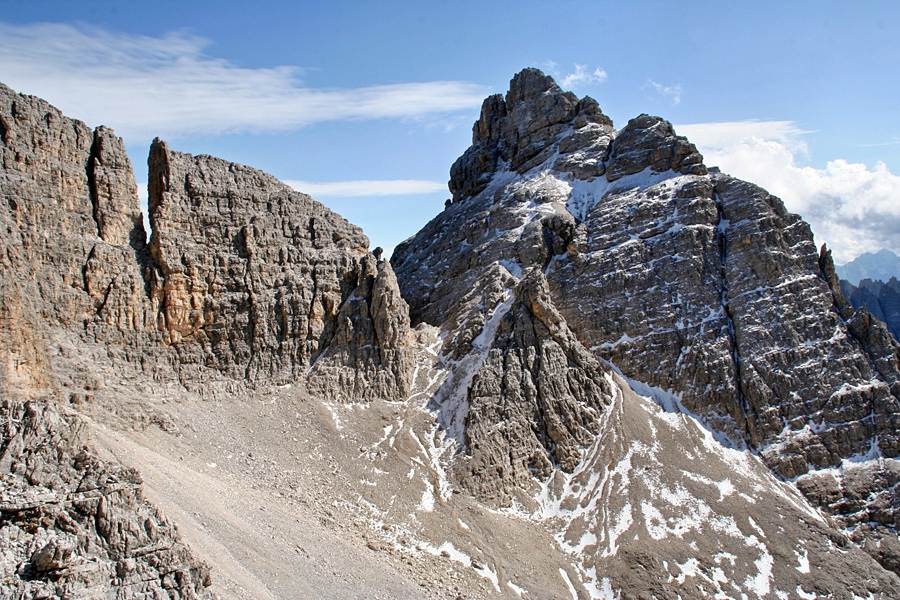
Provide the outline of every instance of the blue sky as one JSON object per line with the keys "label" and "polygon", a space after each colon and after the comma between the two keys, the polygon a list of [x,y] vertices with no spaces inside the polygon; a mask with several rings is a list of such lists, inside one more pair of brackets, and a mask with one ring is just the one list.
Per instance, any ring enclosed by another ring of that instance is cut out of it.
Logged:
{"label": "blue sky", "polygon": [[90,125],[107,124],[123,137],[142,182],[149,142],[158,134],[177,150],[215,155],[265,170],[319,199],[364,228],[373,243],[389,249],[413,233],[443,207],[450,164],[467,148],[483,97],[506,90],[511,76],[530,65],[553,75],[564,88],[596,98],[618,127],[642,112],[660,115],[700,146],[709,164],[765,186],[812,223],[817,240],[834,248],[839,263],[884,247],[900,253],[900,35],[900,2],[662,2],[483,1],[287,2],[65,2],[39,1],[5,2],[0,17],[0,80],[20,92],[38,95]]}

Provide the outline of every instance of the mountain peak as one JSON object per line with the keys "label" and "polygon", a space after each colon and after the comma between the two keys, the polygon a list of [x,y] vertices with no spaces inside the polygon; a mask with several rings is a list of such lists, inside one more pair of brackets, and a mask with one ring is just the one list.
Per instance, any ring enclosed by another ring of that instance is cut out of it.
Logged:
{"label": "mountain peak", "polygon": [[507,103],[512,104],[522,101],[532,100],[548,92],[559,94],[566,94],[558,85],[552,77],[545,74],[540,70],[536,68],[529,67],[524,69],[515,75],[510,82],[510,87],[507,96]]}
{"label": "mountain peak", "polygon": [[631,120],[623,130],[617,133],[610,118],[604,114],[596,100],[587,96],[579,100],[575,94],[562,90],[551,77],[534,68],[526,68],[513,77],[506,95],[496,94],[484,100],[479,120],[473,125],[473,144],[451,167],[450,188],[454,203],[481,193],[499,169],[523,174],[536,168],[556,170],[576,179],[589,180],[606,175],[609,182],[648,168],[658,172],[671,170],[684,174],[706,174],[702,156],[686,138],[676,135],[671,123],[660,118],[643,114]]}
{"label": "mountain peak", "polygon": [[852,261],[836,267],[838,273],[841,278],[848,281],[854,285],[859,285],[860,281],[866,278],[876,280],[887,281],[892,277],[900,277],[900,257],[890,250],[883,249],[875,253],[864,253]]}

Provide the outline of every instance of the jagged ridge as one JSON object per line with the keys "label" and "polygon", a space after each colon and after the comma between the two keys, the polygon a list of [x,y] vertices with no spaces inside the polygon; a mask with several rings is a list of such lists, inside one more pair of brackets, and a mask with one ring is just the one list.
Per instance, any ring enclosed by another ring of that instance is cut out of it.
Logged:
{"label": "jagged ridge", "polygon": [[[641,114],[618,133],[590,99],[578,100],[535,70],[525,70],[512,79],[507,97],[488,97],[473,131],[473,145],[451,169],[452,204],[415,236],[397,248],[392,259],[413,320],[445,327],[448,353],[471,341],[485,319],[485,307],[468,304],[462,294],[494,268],[515,276],[531,267],[545,271],[553,304],[582,344],[633,379],[674,394],[683,408],[697,415],[732,444],[750,446],[781,477],[795,479],[816,470],[839,469],[849,460],[882,460],[899,456],[900,399],[897,387],[900,353],[882,325],[851,307],[842,296],[827,251],[817,252],[808,224],[786,211],[781,201],[752,184],[706,169],[696,149],[661,119]],[[892,477],[872,477],[869,500],[845,523],[862,546],[874,547],[879,539],[896,538],[898,502],[885,509],[880,489],[890,496],[895,484]],[[855,529],[877,510],[880,525]],[[872,553],[888,567],[897,563],[879,551]],[[822,507],[839,513],[834,497]]]}

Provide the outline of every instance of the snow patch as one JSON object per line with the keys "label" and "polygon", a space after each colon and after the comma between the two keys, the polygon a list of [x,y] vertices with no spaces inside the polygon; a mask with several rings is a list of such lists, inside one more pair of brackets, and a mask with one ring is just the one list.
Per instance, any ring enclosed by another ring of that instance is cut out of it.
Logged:
{"label": "snow patch", "polygon": [[437,421],[450,438],[456,441],[458,447],[465,447],[465,421],[468,411],[468,392],[473,379],[484,363],[502,319],[511,308],[514,298],[512,290],[506,290],[504,300],[497,306],[485,323],[481,333],[472,342],[473,351],[458,361],[449,361],[449,375],[432,400],[433,405],[438,407]]}
{"label": "snow patch", "polygon": [[525,589],[517,585],[511,581],[507,581],[506,585],[514,592],[519,596],[522,597],[528,592]]}
{"label": "snow patch", "polygon": [[561,576],[567,585],[570,592],[572,596],[573,600],[578,600],[578,595],[577,590],[571,580],[566,570],[562,568],[558,568]]}
{"label": "snow patch", "polygon": [[796,589],[797,596],[803,600],[817,600],[818,596],[814,593],[809,593],[804,591],[801,585],[798,585]]}
{"label": "snow patch", "polygon": [[801,573],[805,574],[809,574],[811,571],[810,566],[810,562],[808,556],[808,552],[806,548],[802,548],[802,555],[798,552],[794,551],[798,559],[798,566],[794,568]]}
{"label": "snow patch", "polygon": [[421,511],[428,512],[433,512],[435,505],[435,499],[434,495],[432,491],[432,487],[429,483],[424,491],[421,499],[419,503],[416,508]]}

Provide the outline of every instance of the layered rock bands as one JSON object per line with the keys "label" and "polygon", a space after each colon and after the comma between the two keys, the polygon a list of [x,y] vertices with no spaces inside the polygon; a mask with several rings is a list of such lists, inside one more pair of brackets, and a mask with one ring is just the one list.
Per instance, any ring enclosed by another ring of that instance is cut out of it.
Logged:
{"label": "layered rock bands", "polygon": [[50,339],[62,335],[119,348],[126,362],[157,379],[174,378],[195,388],[215,376],[251,384],[307,381],[311,390],[332,399],[405,398],[410,384],[411,366],[408,314],[389,264],[368,252],[368,240],[359,229],[315,201],[259,171],[206,156],[195,157],[170,150],[165,142],[155,141],[150,152],[149,209],[153,234],[147,243],[131,164],[120,139],[103,126],[93,131],[40,100],[0,86],[1,184],[0,224],[4,228],[0,250],[2,307],[0,362],[5,386],[32,394],[57,393],[54,362],[63,361]]}
{"label": "layered rock bands", "polygon": [[[474,345],[496,302],[474,302],[469,290],[492,278],[511,289],[520,280],[538,286],[530,270],[540,271],[546,280],[546,314],[558,314],[570,330],[572,342],[636,382],[674,396],[682,409],[696,415],[732,445],[753,449],[781,478],[798,481],[811,500],[838,516],[861,544],[869,544],[886,565],[897,564],[894,529],[900,522],[896,469],[886,463],[900,454],[900,352],[884,325],[843,298],[828,249],[817,250],[808,224],[759,187],[707,168],[695,147],[660,118],[641,115],[617,131],[591,98],[578,99],[533,68],[516,75],[506,96],[488,97],[473,131],[473,145],[451,168],[452,203],[418,234],[397,248],[392,259],[414,323],[428,322],[445,328],[449,355]],[[508,378],[520,379],[522,359],[505,332],[493,341],[503,358],[492,350],[470,389],[469,451],[477,466],[485,444],[472,438],[488,418],[512,428],[509,412],[471,412],[484,397],[502,398],[524,393],[509,389]],[[493,454],[508,454],[540,475],[543,466],[528,453],[538,445],[527,436],[492,436]],[[580,411],[596,410],[597,402],[581,400],[578,411],[561,411],[567,424],[580,423]],[[558,444],[554,461],[565,467],[567,444]],[[853,471],[854,481],[844,480],[851,464],[869,465]],[[544,368],[526,362],[534,380]],[[840,501],[857,493],[863,496],[855,502]],[[587,363],[570,355],[565,364]],[[494,383],[494,390],[483,381],[490,372]],[[584,373],[610,368],[590,366]],[[804,485],[806,479],[827,482]]]}

